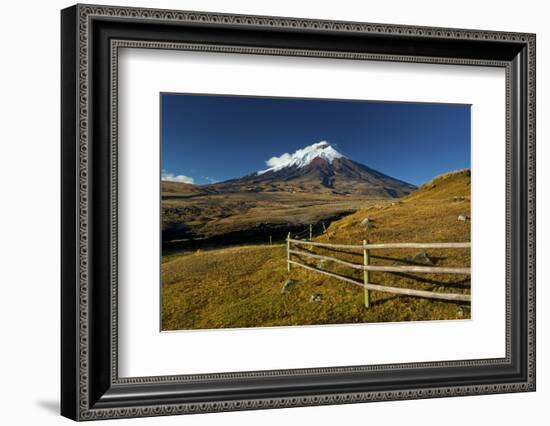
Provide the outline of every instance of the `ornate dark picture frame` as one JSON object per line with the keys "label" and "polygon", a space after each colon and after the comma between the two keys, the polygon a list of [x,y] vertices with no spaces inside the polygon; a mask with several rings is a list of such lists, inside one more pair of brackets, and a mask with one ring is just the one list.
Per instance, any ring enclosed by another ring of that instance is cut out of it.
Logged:
{"label": "ornate dark picture frame", "polygon": [[[62,282],[61,413],[74,420],[84,420],[285,407],[527,391],[535,391],[535,35],[515,33],[346,22],[83,5],[77,5],[61,11],[62,47]],[[124,378],[118,377],[117,356],[117,52],[120,47],[191,50],[353,59],[501,67],[506,70],[507,136],[506,192],[507,198],[506,231],[506,354],[505,358],[368,366],[330,366],[314,369],[263,371],[198,375]]]}

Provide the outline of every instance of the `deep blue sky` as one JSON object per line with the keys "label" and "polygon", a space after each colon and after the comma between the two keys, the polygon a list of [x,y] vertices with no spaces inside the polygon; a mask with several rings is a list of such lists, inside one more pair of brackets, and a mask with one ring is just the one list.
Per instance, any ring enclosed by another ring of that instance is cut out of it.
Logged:
{"label": "deep blue sky", "polygon": [[191,177],[197,185],[239,177],[266,168],[265,161],[286,152],[292,153],[298,149],[325,139],[347,157],[391,176],[416,185],[421,184],[444,172],[470,167],[470,105],[465,105],[332,100],[167,94],[161,95],[162,172]]}

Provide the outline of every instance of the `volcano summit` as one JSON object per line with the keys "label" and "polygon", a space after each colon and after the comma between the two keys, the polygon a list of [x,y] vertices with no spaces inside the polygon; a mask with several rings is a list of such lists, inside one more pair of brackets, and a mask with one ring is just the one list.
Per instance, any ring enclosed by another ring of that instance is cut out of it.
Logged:
{"label": "volcano summit", "polygon": [[219,191],[227,191],[234,192],[238,191],[271,192],[281,191],[290,192],[319,192],[343,195],[353,194],[376,198],[392,198],[407,195],[417,187],[389,176],[350,159],[338,151],[326,141],[321,141],[297,150],[292,154],[285,153],[278,157],[273,157],[266,161],[268,168],[237,179],[233,179],[209,186]]}

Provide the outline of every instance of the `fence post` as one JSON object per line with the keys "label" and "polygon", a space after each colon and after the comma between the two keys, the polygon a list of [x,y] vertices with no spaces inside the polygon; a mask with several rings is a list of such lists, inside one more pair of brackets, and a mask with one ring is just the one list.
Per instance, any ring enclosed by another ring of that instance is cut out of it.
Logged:
{"label": "fence post", "polygon": [[290,242],[291,234],[289,231],[287,238],[287,270],[289,273],[291,269],[290,258]]}
{"label": "fence post", "polygon": [[312,224],[309,224],[309,241],[313,240],[312,239]]}
{"label": "fence post", "polygon": [[269,238],[269,244],[272,245],[272,236],[270,233]]}
{"label": "fence post", "polygon": [[[364,303],[366,308],[369,308],[370,304],[370,293],[367,287],[366,287],[369,282],[369,271],[365,269],[363,272],[364,292]],[[368,240],[363,240],[363,256],[364,266],[368,266],[369,264],[369,251],[366,247],[368,243]]]}
{"label": "fence post", "polygon": [[326,228],[324,220],[323,222],[322,220],[323,232],[324,233],[326,234]]}

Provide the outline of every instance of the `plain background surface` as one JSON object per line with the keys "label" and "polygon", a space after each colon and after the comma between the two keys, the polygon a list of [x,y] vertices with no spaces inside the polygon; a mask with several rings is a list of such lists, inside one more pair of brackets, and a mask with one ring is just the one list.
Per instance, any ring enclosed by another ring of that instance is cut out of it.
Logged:
{"label": "plain background surface", "polygon": [[[73,4],[65,1],[3,3],[1,33],[0,103],[1,107],[0,138],[0,175],[2,202],[0,213],[0,313],[2,336],[0,352],[0,389],[2,408],[0,416],[2,424],[69,424],[69,420],[58,417],[59,391],[59,63],[59,9]],[[548,404],[550,400],[550,370],[547,366],[550,325],[548,280],[550,270],[548,266],[550,234],[546,218],[550,216],[547,186],[550,182],[550,171],[543,165],[550,160],[547,144],[548,128],[544,118],[550,114],[548,90],[550,29],[547,23],[548,14],[542,1],[464,1],[448,3],[439,1],[387,1],[383,2],[274,0],[258,2],[242,0],[144,1],[108,1],[103,4],[112,4],[180,9],[436,26],[532,32],[537,33],[537,87],[538,239],[538,331],[538,384],[536,393],[499,395],[290,409],[127,420],[116,420],[122,424],[254,425],[259,424],[350,424],[465,425],[486,422],[499,425],[532,424],[548,424]]]}

